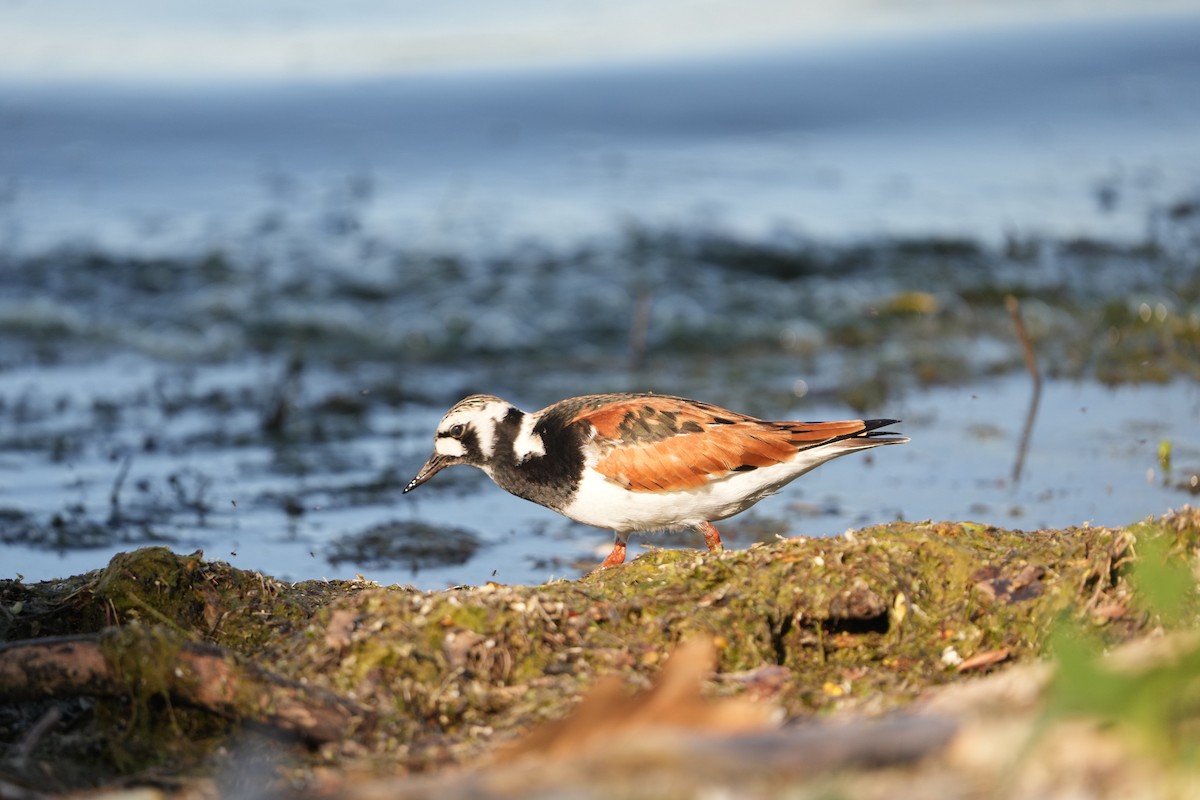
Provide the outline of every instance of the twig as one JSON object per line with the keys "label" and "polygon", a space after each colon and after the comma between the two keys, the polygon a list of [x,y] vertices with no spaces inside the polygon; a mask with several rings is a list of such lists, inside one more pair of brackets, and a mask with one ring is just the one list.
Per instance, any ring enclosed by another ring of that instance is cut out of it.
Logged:
{"label": "twig", "polygon": [[[188,641],[171,631],[160,627],[125,626],[94,634],[26,640],[0,645],[0,703],[31,699],[86,695],[118,697],[151,690],[165,693],[176,701],[232,719],[244,719],[287,731],[314,744],[342,740],[354,721],[366,718],[367,712],[352,702],[324,690],[285,679],[216,646]],[[148,684],[145,675],[128,674],[129,664],[147,662],[154,679]],[[155,671],[165,657],[168,667]]]}
{"label": "twig", "polygon": [[53,796],[48,794],[15,784],[0,778],[0,798],[5,798],[5,800],[42,800]]}
{"label": "twig", "polygon": [[1018,299],[1011,294],[1005,297],[1005,304],[1009,314],[1013,321],[1018,340],[1021,345],[1026,367],[1036,387],[1040,388],[1042,380],[1037,364],[1035,352],[1029,335],[1022,318]]}
{"label": "twig", "polygon": [[1034,349],[1021,315],[1019,302],[1015,296],[1009,294],[1005,299],[1005,305],[1012,319],[1018,340],[1021,345],[1027,370],[1032,378],[1033,389],[1015,459],[1012,475],[1014,485],[1019,482],[1039,405],[1042,386],[1042,380],[1038,368]]}
{"label": "twig", "polygon": [[25,735],[15,749],[14,758],[19,766],[23,766],[38,744],[44,737],[62,718],[62,711],[56,707],[50,707]]}
{"label": "twig", "polygon": [[151,616],[161,624],[175,631],[186,638],[189,635],[187,630],[182,627],[176,622],[132,591],[127,591],[123,594],[132,604]]}
{"label": "twig", "polygon": [[133,455],[130,451],[125,456],[119,469],[110,493],[110,516],[108,522],[109,526],[118,525],[121,521],[120,503],[119,498],[122,487],[130,469]]}
{"label": "twig", "polygon": [[284,432],[293,397],[297,393],[305,365],[303,357],[298,353],[293,352],[277,385],[275,395],[261,421],[261,429],[263,433],[272,436],[281,436]]}
{"label": "twig", "polygon": [[650,321],[653,295],[647,287],[640,287],[635,301],[634,314],[630,332],[630,348],[629,352],[630,364],[630,370],[635,372],[640,369],[643,364]]}

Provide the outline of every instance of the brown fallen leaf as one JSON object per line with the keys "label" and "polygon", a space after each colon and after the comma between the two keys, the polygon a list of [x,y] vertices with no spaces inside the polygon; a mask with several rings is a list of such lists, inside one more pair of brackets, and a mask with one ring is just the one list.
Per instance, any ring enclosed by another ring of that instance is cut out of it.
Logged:
{"label": "brown fallen leaf", "polygon": [[982,652],[967,658],[957,665],[957,672],[961,673],[972,670],[985,668],[1002,662],[1006,660],[1012,655],[1008,648],[1000,648],[1000,649]]}
{"label": "brown fallen leaf", "polygon": [[674,649],[650,689],[630,695],[618,676],[600,678],[567,718],[542,724],[513,745],[497,753],[496,761],[504,762],[535,754],[540,758],[566,759],[586,753],[595,746],[613,747],[615,740],[644,737],[649,730],[668,728],[701,732],[738,733],[760,730],[772,725],[777,716],[775,705],[738,698],[707,699],[701,695],[702,684],[712,674],[715,664],[715,647],[710,637],[685,641]]}
{"label": "brown fallen leaf", "polygon": [[331,649],[339,651],[349,647],[352,642],[352,635],[359,621],[359,616],[356,611],[348,609],[339,609],[332,612],[325,634],[325,645]]}

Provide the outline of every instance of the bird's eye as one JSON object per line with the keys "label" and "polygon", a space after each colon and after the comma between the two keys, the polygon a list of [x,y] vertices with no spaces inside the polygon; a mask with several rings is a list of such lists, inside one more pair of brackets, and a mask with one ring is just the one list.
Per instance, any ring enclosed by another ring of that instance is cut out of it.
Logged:
{"label": "bird's eye", "polygon": [[457,439],[462,437],[465,431],[465,426],[462,424],[454,424],[448,431],[449,436]]}

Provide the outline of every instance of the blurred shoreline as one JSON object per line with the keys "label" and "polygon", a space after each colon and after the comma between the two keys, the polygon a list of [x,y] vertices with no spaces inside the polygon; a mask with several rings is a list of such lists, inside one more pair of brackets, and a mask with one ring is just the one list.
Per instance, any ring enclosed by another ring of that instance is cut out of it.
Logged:
{"label": "blurred shoreline", "polygon": [[735,57],[573,69],[425,75],[366,80],[198,85],[0,85],[0,242],[5,252],[31,253],[78,242],[109,252],[176,254],[211,249],[282,221],[306,227],[313,245],[326,238],[320,217],[341,214],[380,240],[408,246],[480,253],[532,239],[555,245],[611,234],[623,227],[718,229],[756,239],[781,231],[843,241],[874,236],[963,236],[996,243],[1006,235],[1143,239],[1147,218],[1200,187],[1199,15],[915,38],[883,48],[780,50]]}
{"label": "blurred shoreline", "polygon": [[1095,26],[1122,27],[1195,15],[1195,6],[1187,0],[1092,0],[1048,0],[1035,5],[969,0],[947,0],[901,5],[880,0],[833,0],[796,3],[777,0],[690,3],[618,0],[597,7],[518,0],[499,6],[480,0],[465,0],[440,6],[370,0],[345,7],[298,0],[268,0],[249,6],[227,0],[192,6],[116,0],[99,8],[86,0],[62,0],[52,7],[11,2],[0,8],[0,74],[25,82],[193,83],[360,79],[426,72],[554,70],[733,57],[757,52],[887,47],[907,39],[965,38]]}

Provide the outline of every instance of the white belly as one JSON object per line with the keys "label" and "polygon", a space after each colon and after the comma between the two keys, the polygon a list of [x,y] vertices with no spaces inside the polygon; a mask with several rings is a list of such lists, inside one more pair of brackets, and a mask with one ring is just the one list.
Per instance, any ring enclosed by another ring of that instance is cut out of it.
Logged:
{"label": "white belly", "polygon": [[743,511],[825,460],[818,461],[792,462],[745,472],[736,472],[692,490],[681,492],[656,492],[630,491],[585,466],[579,490],[570,503],[560,511],[564,515],[579,522],[624,533],[683,527],[694,527],[703,522],[720,520]]}

